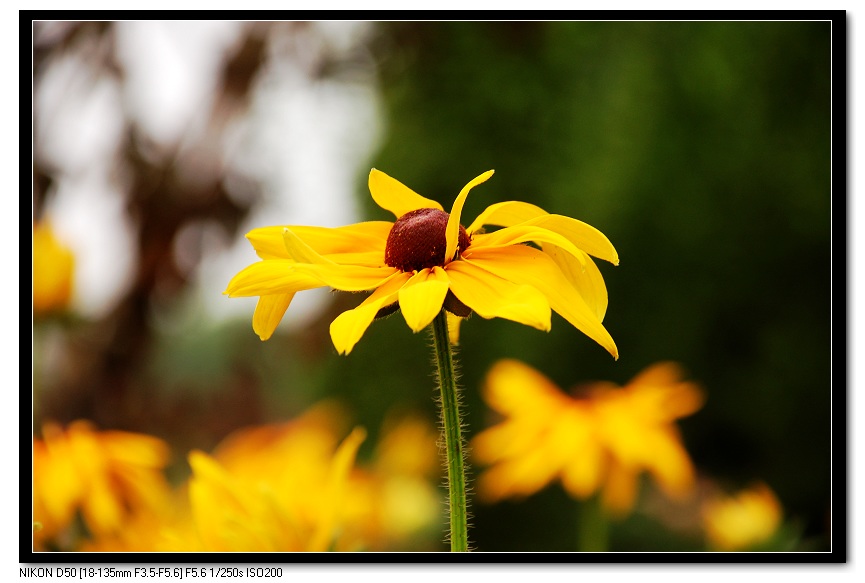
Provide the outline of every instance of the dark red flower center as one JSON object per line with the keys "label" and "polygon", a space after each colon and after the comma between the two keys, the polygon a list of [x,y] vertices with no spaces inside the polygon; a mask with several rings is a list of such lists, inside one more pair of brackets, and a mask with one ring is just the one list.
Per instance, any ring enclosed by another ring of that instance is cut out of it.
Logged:
{"label": "dark red flower center", "polygon": [[[446,230],[449,214],[438,209],[426,208],[408,212],[399,218],[394,224],[388,236],[385,252],[385,263],[389,266],[397,268],[405,272],[444,265],[446,248]],[[470,243],[470,239],[464,227],[460,224],[457,254],[454,259],[467,249]]]}

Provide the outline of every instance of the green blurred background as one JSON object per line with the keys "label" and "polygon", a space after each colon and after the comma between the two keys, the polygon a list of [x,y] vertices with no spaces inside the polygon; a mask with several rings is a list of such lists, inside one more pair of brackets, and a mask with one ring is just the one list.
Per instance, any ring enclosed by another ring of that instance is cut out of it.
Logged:
{"label": "green blurred background", "polygon": [[[663,360],[679,361],[708,394],[704,409],[680,422],[686,447],[700,474],[733,490],[762,479],[777,493],[800,550],[828,550],[830,543],[830,44],[831,22],[374,22],[353,52],[315,63],[315,77],[343,79],[359,58],[370,71],[383,130],[369,163],[351,169],[361,220],[392,218],[372,203],[365,182],[371,165],[449,208],[462,185],[488,168],[497,170],[493,179],[472,191],[463,214],[466,224],[490,203],[518,199],[590,223],[608,236],[619,252],[621,265],[599,264],[610,295],[605,325],[619,346],[619,361],[556,315],[549,334],[507,321],[472,318],[463,325],[459,357],[468,438],[496,421],[478,395],[484,374],[498,358],[518,358],[544,372],[564,389],[592,379],[625,383],[647,365]],[[399,316],[375,322],[349,356],[337,356],[327,332],[330,320],[360,300],[349,294],[333,294],[305,326],[284,327],[262,344],[250,328],[252,313],[220,322],[197,316],[190,274],[138,267],[133,284],[110,313],[92,321],[76,316],[35,320],[35,420],[91,418],[102,427],[145,431],[168,439],[177,450],[211,447],[235,427],[293,417],[324,397],[340,398],[371,435],[360,455],[368,454],[382,420],[392,408],[415,409],[436,420],[429,338],[411,333]],[[140,140],[125,140],[123,162],[139,170],[125,192],[130,215],[139,226],[136,247],[139,257],[168,256],[184,222],[214,220],[231,241],[242,237],[241,221],[256,201],[226,194],[225,181],[214,179],[208,203],[194,209],[164,202],[181,200],[189,183],[172,179],[183,157],[148,158]],[[471,540],[484,551],[573,551],[581,507],[554,484],[524,501],[472,506]],[[241,47],[224,67],[222,90],[241,103],[268,62],[268,43],[315,38],[306,27],[245,31]],[[610,528],[611,551],[697,550],[700,544],[640,510]],[[61,54],[89,38],[111,38],[112,23],[80,24],[56,40],[36,47],[35,80]],[[49,210],[62,176],[36,157],[35,216]],[[59,335],[64,349],[86,357],[87,364],[43,374],[47,338]],[[292,217],[273,217],[270,224],[293,223]],[[227,281],[206,293],[221,294]]]}

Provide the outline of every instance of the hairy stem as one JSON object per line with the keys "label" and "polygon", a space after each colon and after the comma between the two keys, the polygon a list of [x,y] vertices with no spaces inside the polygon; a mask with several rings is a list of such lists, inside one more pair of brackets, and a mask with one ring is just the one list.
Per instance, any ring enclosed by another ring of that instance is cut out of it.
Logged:
{"label": "hairy stem", "polygon": [[459,401],[454,370],[454,359],[449,340],[446,312],[443,308],[433,322],[433,331],[439,386],[441,393],[441,412],[447,461],[451,552],[468,552],[466,485],[462,439],[460,424]]}

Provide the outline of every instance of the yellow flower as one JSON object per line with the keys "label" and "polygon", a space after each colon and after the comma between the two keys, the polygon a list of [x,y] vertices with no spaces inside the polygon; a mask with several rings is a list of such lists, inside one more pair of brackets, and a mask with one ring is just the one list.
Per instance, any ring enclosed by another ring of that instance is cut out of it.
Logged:
{"label": "yellow flower", "polygon": [[772,491],[765,483],[759,483],[731,497],[717,496],[709,500],[703,505],[702,512],[703,525],[710,545],[717,550],[726,551],[746,550],[767,541],[778,529],[782,516],[781,504]]}
{"label": "yellow flower", "polygon": [[444,501],[437,485],[439,467],[438,436],[434,426],[416,415],[404,415],[399,417],[389,416],[384,424],[371,461],[355,472],[350,482],[353,495],[346,503],[346,533],[340,541],[345,550],[363,550],[372,551],[405,550],[407,545],[419,545],[437,543],[441,534],[441,509]]}
{"label": "yellow flower", "polygon": [[[333,343],[341,355],[350,352],[376,317],[400,309],[408,326],[416,333],[428,325],[444,306],[450,313],[452,342],[458,335],[457,317],[466,317],[473,311],[485,318],[502,317],[546,331],[550,330],[552,309],[618,358],[616,344],[601,323],[607,309],[607,293],[601,274],[589,255],[618,264],[618,255],[609,240],[598,230],[578,220],[549,213],[530,203],[509,201],[491,205],[466,229],[459,223],[468,192],[491,177],[492,169],[469,182],[458,195],[449,214],[437,202],[423,197],[375,168],[369,175],[369,189],[376,204],[396,215],[396,222],[374,221],[333,228],[298,226],[278,226],[255,229],[246,235],[262,260],[244,269],[231,280],[225,293],[231,296],[260,296],[253,317],[253,328],[263,341],[271,336],[297,291],[326,286],[348,292],[375,290],[359,306],[338,316],[329,327]],[[483,225],[501,226],[498,231],[483,233]]]}
{"label": "yellow flower", "polygon": [[478,434],[472,443],[476,460],[491,465],[478,479],[478,494],[488,502],[531,495],[558,478],[572,496],[583,500],[601,489],[604,506],[612,513],[623,514],[633,507],[640,473],[648,470],[668,496],[678,498],[689,494],[694,484],[694,470],[673,421],[696,411],[702,404],[702,395],[695,385],[681,380],[682,373],[674,363],[660,363],[648,368],[623,388],[601,382],[588,385],[579,397],[569,397],[539,372],[516,360],[502,360],[488,372],[482,395],[490,406],[505,417],[502,422]]}
{"label": "yellow flower", "polygon": [[334,429],[320,408],[291,423],[252,428],[238,432],[222,443],[212,456],[199,451],[192,452],[188,458],[194,474],[189,483],[189,501],[194,532],[182,531],[175,534],[178,550],[270,552],[279,551],[325,551],[331,548],[344,520],[343,506],[348,496],[348,481],[357,451],[366,434],[358,427],[337,447]]}
{"label": "yellow flower", "polygon": [[33,439],[34,473],[33,479],[34,519],[44,525],[37,535],[39,540],[50,539],[70,525],[79,510],[86,524],[92,535],[115,533],[125,526],[130,517],[139,512],[153,512],[162,508],[168,499],[169,489],[162,471],[168,460],[168,447],[163,441],[151,436],[119,431],[97,431],[88,421],[75,421],[65,431],[55,424],[47,423],[43,428],[43,439]]}
{"label": "yellow flower", "polygon": [[44,314],[65,309],[70,301],[73,286],[74,264],[74,257],[71,251],[56,238],[50,225],[46,222],[33,225],[33,308],[35,314]]}

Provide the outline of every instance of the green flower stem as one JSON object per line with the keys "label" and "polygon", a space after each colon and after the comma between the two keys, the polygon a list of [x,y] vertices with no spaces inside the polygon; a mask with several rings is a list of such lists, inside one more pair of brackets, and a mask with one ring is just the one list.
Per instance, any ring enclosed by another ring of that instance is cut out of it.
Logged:
{"label": "green flower stem", "polygon": [[447,457],[451,552],[468,552],[466,485],[462,439],[460,424],[459,401],[454,370],[454,361],[449,339],[446,312],[443,308],[433,321],[433,333],[439,384],[441,392],[442,421]]}
{"label": "green flower stem", "polygon": [[599,495],[596,495],[578,505],[579,514],[578,518],[577,547],[579,552],[607,552],[609,542],[609,523],[604,511]]}

